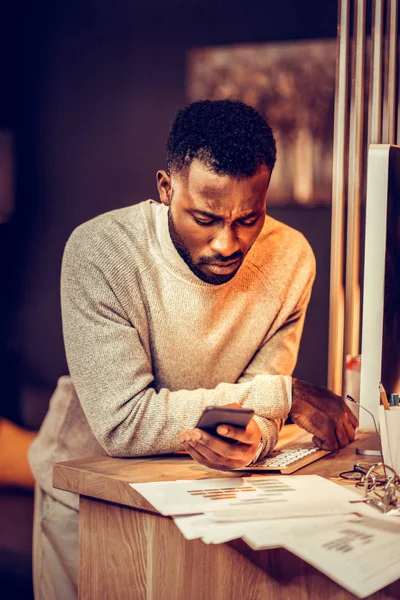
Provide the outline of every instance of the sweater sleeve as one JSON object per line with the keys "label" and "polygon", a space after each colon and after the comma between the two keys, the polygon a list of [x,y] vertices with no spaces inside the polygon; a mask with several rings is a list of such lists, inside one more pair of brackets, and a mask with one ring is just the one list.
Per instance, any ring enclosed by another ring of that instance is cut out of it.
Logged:
{"label": "sweater sleeve", "polygon": [[61,281],[62,316],[64,339],[69,370],[84,412],[95,437],[107,453],[112,456],[135,456],[167,453],[176,451],[181,448],[176,436],[182,429],[194,427],[204,408],[209,405],[222,405],[235,402],[253,409],[259,416],[273,420],[285,418],[288,410],[284,379],[278,374],[261,373],[239,383],[220,383],[215,389],[175,390],[162,389],[155,391],[150,353],[146,351],[135,323],[130,322],[119,299],[115,284],[111,284],[105,272],[86,249],[84,244],[76,242],[74,234],[68,243],[64,254]]}
{"label": "sweater sleeve", "polygon": [[[299,296],[297,304],[294,309],[284,320],[283,324],[275,331],[269,332],[255,355],[239,379],[239,383],[248,382],[261,375],[282,375],[291,376],[295,367],[306,313],[310,298],[315,275],[315,262],[312,252],[309,258],[309,277]],[[265,458],[273,449],[277,443],[279,431],[283,424],[287,414],[278,419],[264,416],[257,413],[256,420],[260,428],[262,436],[263,449],[259,456],[259,460]]]}

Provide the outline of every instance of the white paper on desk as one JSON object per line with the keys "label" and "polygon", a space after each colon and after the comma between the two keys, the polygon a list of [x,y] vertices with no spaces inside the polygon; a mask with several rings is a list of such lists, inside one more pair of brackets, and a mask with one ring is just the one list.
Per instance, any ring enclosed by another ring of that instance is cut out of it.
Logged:
{"label": "white paper on desk", "polygon": [[163,515],[180,515],[202,513],[212,513],[213,517],[218,513],[218,520],[233,521],[307,516],[319,510],[319,514],[332,514],[332,512],[353,512],[357,510],[348,501],[359,496],[317,475],[292,476],[260,476],[237,478],[208,479],[191,481],[178,481],[129,484],[136,490]]}
{"label": "white paper on desk", "polygon": [[207,544],[216,544],[225,543],[232,540],[242,538],[255,550],[267,549],[287,546],[288,539],[294,534],[298,536],[308,536],[317,527],[327,528],[332,525],[336,526],[346,523],[355,523],[360,521],[362,517],[355,515],[332,516],[270,520],[256,521],[227,522],[217,523],[211,520],[205,515],[189,515],[173,517],[175,523],[187,540],[200,539]]}
{"label": "white paper on desk", "polygon": [[208,519],[206,515],[189,515],[173,517],[174,522],[187,540],[200,539],[207,544],[216,544],[225,543],[229,541],[243,537],[246,532],[259,528],[265,522],[253,521],[249,522],[221,523],[216,523]]}
{"label": "white paper on desk", "polygon": [[206,508],[216,504],[226,506],[226,502],[238,495],[251,493],[253,486],[249,485],[241,478],[221,478],[215,479],[172,481],[165,482],[131,483],[131,487],[137,491],[162,514],[167,516],[203,513]]}
{"label": "white paper on desk", "polygon": [[279,547],[285,547],[287,548],[291,539],[302,540],[313,534],[316,529],[323,529],[324,531],[347,524],[359,523],[363,517],[353,514],[347,514],[345,515],[323,516],[309,516],[309,518],[299,518],[270,520],[258,521],[258,527],[252,527],[252,522],[248,522],[250,527],[244,532],[243,539],[253,550],[261,550]]}
{"label": "white paper on desk", "polygon": [[285,547],[324,573],[333,580],[360,598],[364,598],[400,578],[400,554],[399,550],[400,532],[400,526],[392,517],[382,517],[372,518],[364,516],[360,522],[332,524],[328,527],[319,527],[309,532],[308,536],[294,535],[287,539]]}
{"label": "white paper on desk", "polygon": [[[325,479],[317,475],[292,476],[258,477],[253,480],[255,485],[261,485],[264,480],[266,493],[265,501],[261,500],[250,505],[238,504],[231,503],[224,511],[209,509],[205,511],[209,518],[217,522],[251,521],[268,519],[303,518],[344,514],[359,512],[370,514],[375,510],[362,503],[351,504],[351,500],[361,500],[360,496],[353,491]],[[274,484],[290,486],[290,489],[283,490],[278,502],[269,499],[268,490],[273,490]]]}
{"label": "white paper on desk", "polygon": [[295,504],[286,504],[273,506],[262,504],[252,510],[246,509],[239,510],[236,508],[223,511],[207,511],[206,514],[210,520],[220,523],[238,521],[245,521],[264,520],[268,521],[276,519],[288,519],[316,517],[322,517],[334,515],[352,514],[358,512],[348,501],[332,502],[322,500],[317,503],[304,500]]}
{"label": "white paper on desk", "polygon": [[183,535],[187,540],[201,539],[203,535],[208,529],[210,525],[211,521],[203,514],[197,514],[199,515],[194,515],[174,516],[173,518],[174,522]]}

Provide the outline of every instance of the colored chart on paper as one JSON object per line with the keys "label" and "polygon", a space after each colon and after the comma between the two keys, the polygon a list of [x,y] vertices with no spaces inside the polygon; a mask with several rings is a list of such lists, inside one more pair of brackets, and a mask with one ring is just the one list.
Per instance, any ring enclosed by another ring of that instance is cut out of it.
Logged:
{"label": "colored chart on paper", "polygon": [[346,491],[316,475],[304,476],[271,476],[244,478],[227,478],[184,481],[157,482],[129,484],[137,491],[157,510],[164,515],[179,515],[203,513],[216,511],[220,514],[233,513],[232,520],[236,520],[236,511],[240,511],[243,516],[259,508],[264,515],[276,516],[277,511],[297,516],[299,506],[304,504],[308,513],[312,504],[312,491],[317,491],[320,505],[324,499],[330,503],[329,511],[334,510],[333,506],[335,491],[347,497]]}

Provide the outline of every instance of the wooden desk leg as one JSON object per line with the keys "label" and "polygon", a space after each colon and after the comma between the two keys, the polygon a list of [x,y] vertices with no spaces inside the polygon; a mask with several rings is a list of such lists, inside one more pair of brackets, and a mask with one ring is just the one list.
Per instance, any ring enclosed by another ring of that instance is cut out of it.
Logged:
{"label": "wooden desk leg", "polygon": [[[355,596],[347,592],[305,562],[283,549],[255,552],[240,540],[231,544],[207,545],[198,540],[186,541],[171,519],[95,499],[80,497],[80,555],[79,600],[310,600],[354,600]],[[369,598],[380,599],[398,598],[399,586],[394,584]]]}

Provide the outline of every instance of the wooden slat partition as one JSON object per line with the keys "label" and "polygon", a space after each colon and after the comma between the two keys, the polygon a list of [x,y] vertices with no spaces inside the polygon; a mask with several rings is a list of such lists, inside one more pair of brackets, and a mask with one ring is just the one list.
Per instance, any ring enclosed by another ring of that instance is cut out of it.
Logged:
{"label": "wooden slat partition", "polygon": [[346,183],[348,102],[349,42],[350,8],[350,0],[341,0],[339,4],[338,25],[338,42],[336,76],[334,138],[332,209],[331,251],[330,282],[330,306],[328,367],[328,387],[337,393],[341,391],[343,371],[344,299],[343,275],[344,261],[343,245],[344,241],[344,222]]}
{"label": "wooden slat partition", "polygon": [[[338,43],[335,105],[331,248],[330,307],[328,370],[328,387],[340,395],[343,391],[345,354],[358,355],[360,350],[360,272],[361,208],[363,204],[366,185],[366,165],[364,160],[370,143],[400,143],[399,73],[398,58],[398,0],[373,0],[371,7],[367,0],[339,0],[338,21]],[[367,24],[369,16],[372,24],[371,39],[371,56],[368,62]],[[368,107],[365,111],[366,81],[369,81]],[[347,220],[346,240],[344,234],[344,224]],[[352,51],[353,62],[350,59],[350,47]],[[350,29],[352,16],[353,25],[351,33]]]}

